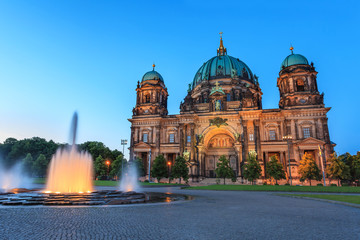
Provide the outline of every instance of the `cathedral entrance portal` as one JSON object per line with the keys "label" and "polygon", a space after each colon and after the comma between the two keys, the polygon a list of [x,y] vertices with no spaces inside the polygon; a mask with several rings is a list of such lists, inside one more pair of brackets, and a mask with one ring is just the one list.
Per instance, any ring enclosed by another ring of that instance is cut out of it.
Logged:
{"label": "cathedral entrance portal", "polygon": [[222,132],[213,135],[207,143],[206,151],[205,156],[205,177],[211,178],[216,177],[215,169],[216,169],[219,158],[223,155],[230,161],[230,165],[234,171],[235,175],[236,175],[238,168],[237,153],[234,146],[234,140],[232,136],[228,134]]}

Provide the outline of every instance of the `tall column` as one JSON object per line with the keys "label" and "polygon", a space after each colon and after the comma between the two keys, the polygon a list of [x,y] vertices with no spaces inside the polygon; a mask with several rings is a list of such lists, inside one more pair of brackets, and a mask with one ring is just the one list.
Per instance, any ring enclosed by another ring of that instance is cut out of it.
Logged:
{"label": "tall column", "polygon": [[137,130],[137,142],[140,142],[141,141],[140,134],[140,127],[138,127]]}
{"label": "tall column", "polygon": [[134,127],[134,143],[138,143],[139,142],[138,135],[139,128],[138,127]]}
{"label": "tall column", "polygon": [[318,138],[322,140],[324,139],[323,128],[323,126],[321,118],[319,118],[318,117],[317,122],[318,134],[319,132]]}
{"label": "tall column", "polygon": [[296,127],[296,131],[297,135],[296,133],[297,138],[295,139],[302,139],[303,137],[301,131],[300,125],[298,124],[298,120],[295,121]]}
{"label": "tall column", "polygon": [[243,138],[242,145],[242,158],[243,162],[246,161],[247,156],[248,152],[248,138],[247,125],[247,121],[245,120],[242,121],[243,125],[243,136],[242,140]]}
{"label": "tall column", "polygon": [[245,160],[243,160],[242,145],[240,143],[236,143],[238,144],[235,144],[235,148],[237,152],[237,165],[238,167],[237,172],[238,176],[242,176],[242,170],[241,168]]}
{"label": "tall column", "polygon": [[134,146],[135,130],[133,126],[131,128],[130,146],[130,157],[129,161],[130,160],[134,159],[134,154],[133,150]]}
{"label": "tall column", "polygon": [[261,161],[263,157],[262,157],[260,153],[261,153],[261,144],[260,133],[260,129],[259,124],[260,126],[260,122],[259,120],[255,120],[254,123],[254,132],[255,148],[256,153],[257,151],[259,161]]}
{"label": "tall column", "polygon": [[296,139],[296,132],[295,123],[294,119],[291,119],[291,131],[292,139]]}
{"label": "tall column", "polygon": [[196,141],[195,136],[195,131],[194,127],[195,127],[194,125],[196,124],[192,123],[190,125],[190,131],[191,141],[190,145],[191,159],[195,161],[196,159],[196,153],[194,148],[192,147],[194,146]]}
{"label": "tall column", "polygon": [[263,171],[264,169],[263,174],[264,172],[264,177],[267,177],[266,171],[265,171],[267,163],[269,162],[269,156],[268,152],[265,152],[265,156],[263,168],[264,168]]}
{"label": "tall column", "polygon": [[312,133],[312,137],[316,138],[316,123],[317,122],[313,121],[313,126],[311,128]]}
{"label": "tall column", "polygon": [[204,148],[203,146],[198,146],[199,156],[199,170],[200,176],[204,176],[204,151],[203,147]]}
{"label": "tall column", "polygon": [[179,138],[180,154],[182,155],[184,151],[184,146],[185,148],[184,143],[184,125],[185,124],[181,123],[179,125]]}
{"label": "tall column", "polygon": [[285,135],[284,132],[284,124],[283,123],[285,122],[281,121],[279,122],[278,122],[280,126],[280,133],[278,134],[280,134],[278,138],[278,140],[281,140],[284,135]]}

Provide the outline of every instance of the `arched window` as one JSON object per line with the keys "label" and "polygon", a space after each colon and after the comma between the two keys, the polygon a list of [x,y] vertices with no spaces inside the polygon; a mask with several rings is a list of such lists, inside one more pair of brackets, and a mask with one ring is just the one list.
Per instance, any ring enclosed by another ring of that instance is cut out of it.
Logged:
{"label": "arched window", "polygon": [[299,78],[296,82],[297,90],[298,92],[302,92],[305,91],[305,85],[304,80],[300,79]]}
{"label": "arched window", "polygon": [[145,97],[145,103],[150,103],[150,94],[146,94]]}

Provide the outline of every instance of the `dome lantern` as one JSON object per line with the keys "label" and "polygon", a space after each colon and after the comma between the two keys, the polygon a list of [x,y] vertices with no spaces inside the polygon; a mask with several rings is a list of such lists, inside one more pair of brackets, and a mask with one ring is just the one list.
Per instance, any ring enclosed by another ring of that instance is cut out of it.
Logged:
{"label": "dome lantern", "polygon": [[217,56],[222,56],[227,54],[227,49],[224,47],[222,37],[223,32],[218,33],[220,34],[220,45],[218,49],[217,50]]}

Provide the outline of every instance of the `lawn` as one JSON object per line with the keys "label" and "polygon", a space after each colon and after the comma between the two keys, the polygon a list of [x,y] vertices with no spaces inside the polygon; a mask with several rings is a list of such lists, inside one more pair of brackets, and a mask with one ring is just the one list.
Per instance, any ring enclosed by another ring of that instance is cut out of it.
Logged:
{"label": "lawn", "polygon": [[278,194],[284,196],[289,196],[304,197],[321,199],[338,201],[343,202],[351,203],[356,204],[360,204],[360,196],[348,195],[328,195],[310,194]]}
{"label": "lawn", "polygon": [[231,191],[263,191],[296,192],[316,192],[339,193],[360,193],[360,187],[352,187],[346,186],[342,187],[330,186],[326,187],[322,186],[283,186],[285,185],[280,186],[268,185],[208,185],[210,186],[187,187],[185,189],[196,190],[208,190]]}
{"label": "lawn", "polygon": [[[119,186],[119,182],[117,181],[99,180],[94,180],[94,186]],[[173,184],[175,183],[170,184],[166,183],[152,183],[140,182],[140,185],[143,186],[175,186],[180,184]],[[46,180],[45,178],[35,178],[33,181],[33,183],[38,184],[45,184]]]}

